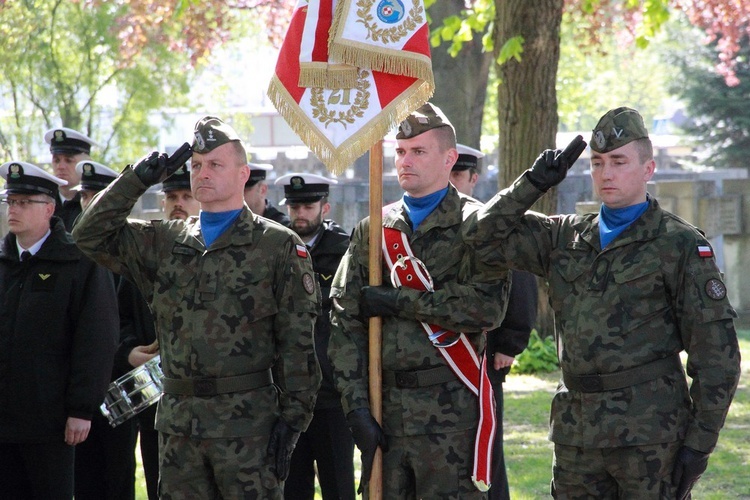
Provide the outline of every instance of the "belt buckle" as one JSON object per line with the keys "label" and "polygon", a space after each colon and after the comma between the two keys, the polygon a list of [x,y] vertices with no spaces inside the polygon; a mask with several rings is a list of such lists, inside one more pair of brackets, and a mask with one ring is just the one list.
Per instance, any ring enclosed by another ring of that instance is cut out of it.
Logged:
{"label": "belt buckle", "polygon": [[414,388],[418,387],[418,381],[416,373],[406,372],[396,372],[396,383],[398,387],[403,388]]}
{"label": "belt buckle", "polygon": [[584,392],[602,392],[603,388],[603,383],[600,375],[594,375],[592,376],[584,376],[581,380],[581,386]]}
{"label": "belt buckle", "polygon": [[204,379],[198,379],[194,380],[193,387],[194,391],[194,396],[199,397],[206,397],[215,396],[216,392],[217,384],[216,379],[210,378],[206,378]]}
{"label": "belt buckle", "polygon": [[[434,283],[424,263],[419,258],[408,255],[401,255],[395,263],[393,264],[390,275],[391,282],[395,288],[403,285],[398,275],[399,269],[408,269],[408,263],[410,263],[414,272],[407,276],[407,280],[415,280],[421,278],[420,280],[425,287],[425,291],[434,292]],[[417,272],[420,276],[414,276]]]}

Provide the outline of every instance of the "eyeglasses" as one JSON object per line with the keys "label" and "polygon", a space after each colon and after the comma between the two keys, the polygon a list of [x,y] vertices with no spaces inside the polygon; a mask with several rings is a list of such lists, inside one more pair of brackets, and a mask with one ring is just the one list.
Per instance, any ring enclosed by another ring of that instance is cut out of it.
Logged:
{"label": "eyeglasses", "polygon": [[53,203],[50,201],[39,200],[27,199],[4,199],[0,201],[1,202],[9,206],[9,207],[13,207],[17,206],[21,208],[25,208],[33,204],[44,204]]}

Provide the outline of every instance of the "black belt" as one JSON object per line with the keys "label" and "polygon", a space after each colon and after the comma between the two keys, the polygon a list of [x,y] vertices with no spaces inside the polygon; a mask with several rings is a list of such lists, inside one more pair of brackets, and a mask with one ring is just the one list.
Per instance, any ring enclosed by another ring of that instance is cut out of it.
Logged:
{"label": "black belt", "polygon": [[575,375],[563,372],[563,382],[568,389],[587,393],[609,391],[637,385],[667,375],[682,371],[682,365],[678,354],[674,354],[633,368],[607,374]]}
{"label": "black belt", "polygon": [[163,393],[170,394],[203,397],[207,397],[255,389],[269,385],[273,383],[273,377],[270,369],[260,371],[243,375],[229,377],[215,378],[183,379],[174,379],[163,377]]}
{"label": "black belt", "polygon": [[394,386],[400,388],[415,388],[431,386],[453,381],[459,381],[456,375],[448,366],[444,366],[429,369],[410,371],[395,371],[383,370],[383,384],[387,386]]}

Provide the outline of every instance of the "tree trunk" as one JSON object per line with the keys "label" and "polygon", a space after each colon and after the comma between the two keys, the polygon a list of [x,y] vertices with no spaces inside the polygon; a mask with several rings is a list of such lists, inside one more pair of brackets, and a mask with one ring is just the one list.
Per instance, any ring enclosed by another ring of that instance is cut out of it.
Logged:
{"label": "tree trunk", "polygon": [[[446,42],[437,47],[432,48],[432,63],[436,86],[435,93],[431,101],[443,111],[455,127],[458,142],[479,149],[483,111],[490,66],[494,57],[488,52],[483,52],[481,34],[475,34],[473,40],[464,44],[458,57],[452,57],[447,52],[451,42]],[[458,15],[465,6],[465,0],[440,0],[428,8],[432,27],[441,26],[444,19],[452,15]]]}
{"label": "tree trunk", "polygon": [[[495,0],[496,16],[493,36],[496,58],[505,43],[512,37],[522,36],[524,40],[521,62],[512,59],[496,67],[500,80],[498,91],[499,146],[499,188],[506,187],[531,165],[536,157],[546,148],[554,148],[558,122],[556,92],[556,77],[560,51],[560,25],[562,20],[563,0]],[[554,316],[549,306],[545,285],[540,282],[539,313],[536,327],[541,335],[546,336],[554,333]],[[533,208],[544,213],[552,213],[556,208],[556,192],[552,189]]]}

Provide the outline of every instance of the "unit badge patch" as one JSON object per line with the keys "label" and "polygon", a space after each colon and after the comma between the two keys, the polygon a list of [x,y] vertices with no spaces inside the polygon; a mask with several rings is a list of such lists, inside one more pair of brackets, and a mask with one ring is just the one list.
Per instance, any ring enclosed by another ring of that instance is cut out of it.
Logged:
{"label": "unit badge patch", "polygon": [[707,281],[705,285],[705,289],[706,293],[711,299],[716,300],[721,300],[725,298],[727,292],[726,287],[723,282],[716,278],[712,278]]}
{"label": "unit badge patch", "polygon": [[307,293],[311,295],[314,294],[315,290],[315,286],[314,281],[312,277],[309,273],[305,273],[302,277],[302,281],[304,288]]}

